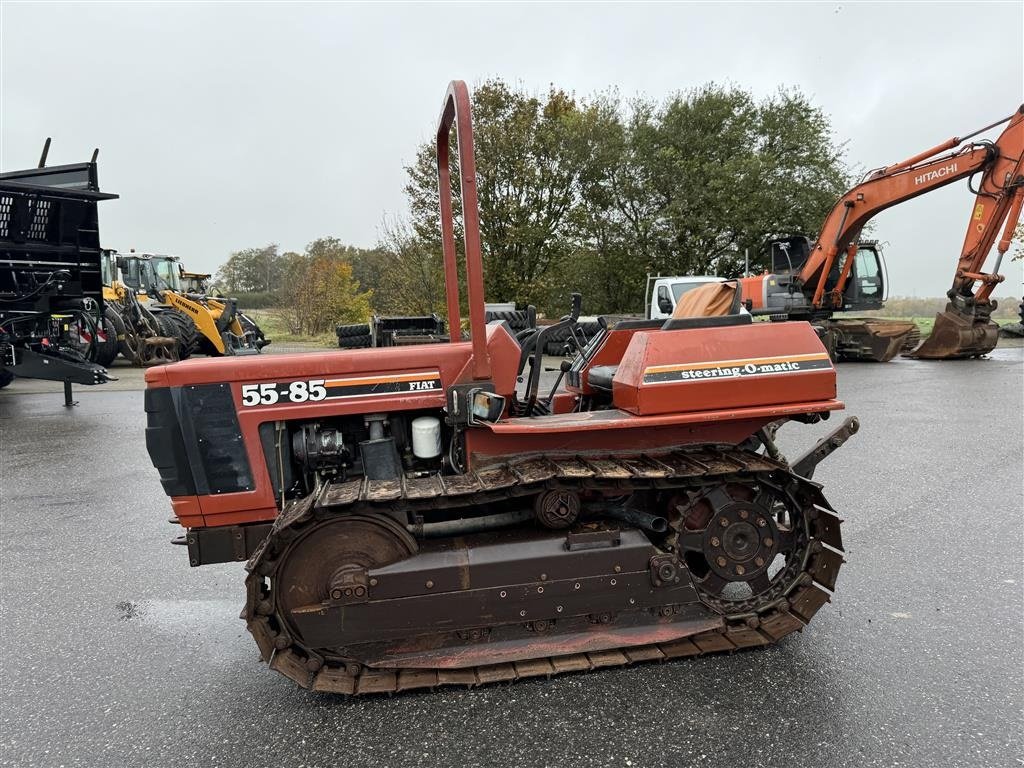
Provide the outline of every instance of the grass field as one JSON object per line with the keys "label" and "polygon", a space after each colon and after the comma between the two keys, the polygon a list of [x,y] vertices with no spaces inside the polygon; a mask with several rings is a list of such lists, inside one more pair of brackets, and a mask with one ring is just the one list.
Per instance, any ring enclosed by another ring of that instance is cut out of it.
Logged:
{"label": "grass field", "polygon": [[260,326],[267,338],[278,344],[308,344],[312,346],[332,348],[337,346],[337,339],[332,328],[330,332],[313,336],[293,334],[281,309],[257,309],[244,311]]}
{"label": "grass field", "polygon": [[[885,315],[885,319],[914,322],[918,327],[921,333],[922,337],[926,337],[932,332],[935,319],[934,315],[926,317],[905,317],[891,316]],[[1017,317],[1000,317],[993,320],[1000,325],[1007,325],[1018,321]]]}

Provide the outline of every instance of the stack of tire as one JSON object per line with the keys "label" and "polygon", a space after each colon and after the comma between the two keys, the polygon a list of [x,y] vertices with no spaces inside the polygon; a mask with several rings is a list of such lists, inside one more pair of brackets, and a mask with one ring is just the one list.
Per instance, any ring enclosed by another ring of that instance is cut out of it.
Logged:
{"label": "stack of tire", "polygon": [[[544,354],[551,356],[563,356],[576,352],[575,348],[569,344],[569,339],[573,334],[572,330],[566,327],[558,330],[549,336],[545,344]],[[585,344],[600,330],[600,324],[595,321],[579,322],[575,330],[576,338]]]}
{"label": "stack of tire", "polygon": [[369,348],[372,344],[372,339],[369,324],[352,324],[348,325],[340,325],[336,326],[336,332],[339,348],[346,349]]}
{"label": "stack of tire", "polygon": [[[488,323],[494,320],[502,320],[506,322],[511,332],[515,335],[528,327],[528,314],[526,310],[506,311],[494,311],[488,310],[485,314],[485,318]],[[562,356],[571,351],[568,341],[571,335],[570,329],[564,328],[549,336],[545,344],[544,354],[551,356]],[[579,323],[576,330],[577,337],[581,337],[584,342],[589,341],[600,329],[600,325],[597,321]]]}
{"label": "stack of tire", "polygon": [[485,322],[489,323],[493,321],[502,321],[506,322],[514,337],[519,332],[526,329],[529,322],[527,310],[504,311],[486,310],[485,315]]}
{"label": "stack of tire", "polygon": [[1000,337],[1020,337],[1024,336],[1024,301],[1021,301],[1018,309],[1018,313],[1020,321],[1015,323],[1009,323],[1001,326],[999,333]]}

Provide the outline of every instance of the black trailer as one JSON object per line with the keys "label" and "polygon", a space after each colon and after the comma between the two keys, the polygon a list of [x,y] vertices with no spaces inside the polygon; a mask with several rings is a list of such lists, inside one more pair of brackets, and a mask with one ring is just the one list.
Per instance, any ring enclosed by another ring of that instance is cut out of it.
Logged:
{"label": "black trailer", "polygon": [[97,202],[119,197],[99,190],[95,152],[90,162],[44,167],[48,141],[38,168],[0,173],[0,388],[18,377],[64,381],[65,405],[71,405],[71,384],[101,384],[111,379],[105,368],[89,361],[96,341],[104,332],[103,283],[97,209]]}

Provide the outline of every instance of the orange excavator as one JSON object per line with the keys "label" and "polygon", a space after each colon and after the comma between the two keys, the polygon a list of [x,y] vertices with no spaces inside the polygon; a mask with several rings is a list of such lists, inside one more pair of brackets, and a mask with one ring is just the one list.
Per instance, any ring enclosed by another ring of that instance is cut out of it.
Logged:
{"label": "orange excavator", "polygon": [[[857,281],[850,278],[868,261],[858,239],[867,221],[885,209],[965,178],[980,176],[971,217],[945,310],[936,316],[933,333],[910,355],[931,360],[976,357],[990,352],[997,344],[998,327],[990,318],[997,305],[989,296],[1003,278],[998,271],[1024,203],[1024,104],[1009,117],[961,137],[955,137],[903,161],[869,173],[863,181],[849,190],[830,210],[813,245],[795,238],[772,243],[772,272],[740,279],[744,299],[753,314],[770,315],[774,318],[824,321],[826,346],[833,350],[853,332],[868,338],[860,346],[879,350],[875,359],[886,360],[898,353],[905,337],[887,321],[862,321],[855,329],[831,319],[833,313],[848,307]],[[967,141],[1005,122],[1007,126],[995,141]],[[1002,226],[995,265],[990,273],[983,267]],[[880,277],[880,260],[875,260],[869,281]]]}

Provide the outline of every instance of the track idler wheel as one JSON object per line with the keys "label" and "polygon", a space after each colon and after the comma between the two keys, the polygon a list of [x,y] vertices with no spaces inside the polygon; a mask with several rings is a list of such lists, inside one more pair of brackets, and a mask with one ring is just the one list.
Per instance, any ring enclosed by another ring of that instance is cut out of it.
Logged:
{"label": "track idler wheel", "polygon": [[546,528],[555,530],[566,529],[572,526],[579,517],[581,506],[580,498],[575,492],[563,490],[552,490],[537,495],[534,506],[534,511],[538,521]]}
{"label": "track idler wheel", "polygon": [[302,642],[301,634],[292,619],[292,611],[330,601],[345,603],[365,601],[369,585],[364,581],[367,571],[402,560],[415,554],[417,546],[412,536],[400,526],[387,518],[355,515],[333,517],[319,524],[310,525],[285,548],[278,559],[276,573],[272,578],[272,591],[276,614],[285,632],[297,641]]}

